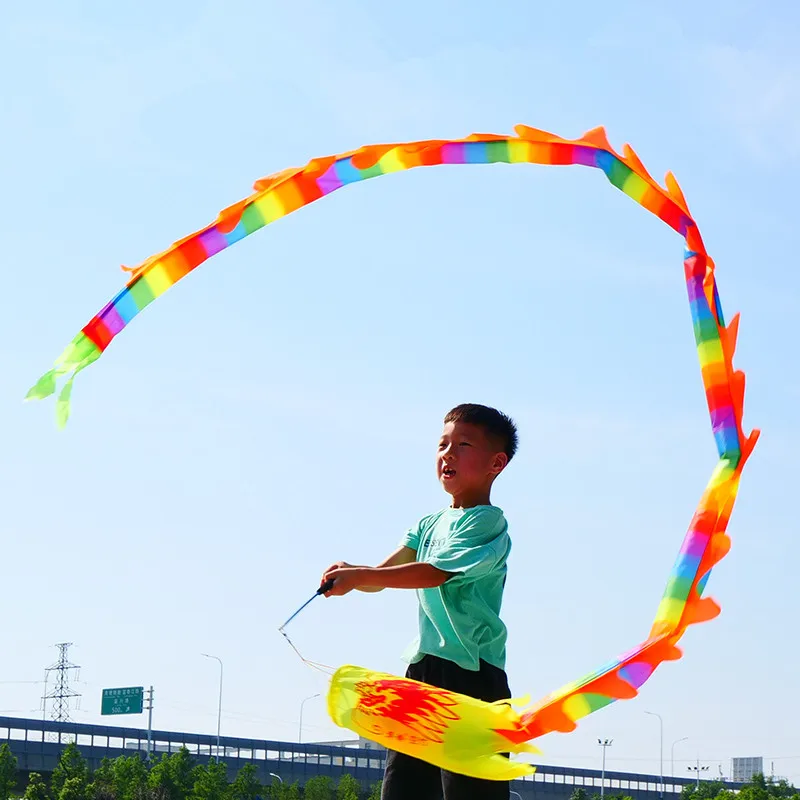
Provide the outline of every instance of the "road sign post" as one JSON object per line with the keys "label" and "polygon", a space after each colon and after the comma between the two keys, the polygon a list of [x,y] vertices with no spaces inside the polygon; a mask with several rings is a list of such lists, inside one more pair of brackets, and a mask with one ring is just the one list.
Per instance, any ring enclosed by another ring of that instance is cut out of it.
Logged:
{"label": "road sign post", "polygon": [[147,702],[148,718],[148,748],[147,757],[150,758],[152,754],[152,725],[153,707],[154,689],[152,685],[151,685],[148,692]]}

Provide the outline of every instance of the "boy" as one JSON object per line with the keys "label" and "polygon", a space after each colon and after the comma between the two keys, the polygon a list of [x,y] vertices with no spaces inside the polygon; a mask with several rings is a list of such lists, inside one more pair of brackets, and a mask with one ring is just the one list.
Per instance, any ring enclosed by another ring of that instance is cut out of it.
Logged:
{"label": "boy", "polygon": [[[325,570],[320,585],[333,578],[334,584],[325,596],[341,596],[354,589],[370,592],[390,588],[416,589],[419,602],[419,636],[403,656],[409,663],[406,677],[490,702],[511,698],[505,671],[506,628],[499,616],[506,576],[506,562],[511,544],[503,512],[490,504],[491,485],[517,451],[517,430],[512,420],[493,408],[465,403],[447,413],[436,457],[437,478],[452,500],[449,507],[422,519],[404,535],[399,548],[377,567],[354,566],[340,561]],[[509,782],[482,780],[448,772],[418,759],[389,750],[381,800],[508,800]]]}

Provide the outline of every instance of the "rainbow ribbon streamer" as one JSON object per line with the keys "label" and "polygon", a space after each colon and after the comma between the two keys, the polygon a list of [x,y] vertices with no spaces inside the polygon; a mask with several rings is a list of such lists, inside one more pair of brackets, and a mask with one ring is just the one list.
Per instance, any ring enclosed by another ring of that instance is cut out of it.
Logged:
{"label": "rainbow ribbon streamer", "polygon": [[[637,647],[518,713],[506,705],[482,704],[465,697],[347,664],[333,675],[328,700],[330,714],[336,722],[386,746],[475,777],[505,780],[534,772],[532,765],[506,760],[499,753],[534,752],[527,742],[552,732],[571,732],[579,719],[618,700],[633,698],[661,663],[682,657],[677,645],[688,626],[715,618],[721,610],[713,599],[701,597],[713,567],[728,553],[731,544],[726,531],[738,489],[741,472],[758,439],[759,431],[743,433],[744,374],[732,367],[738,330],[738,316],[726,327],[716,286],[713,261],[707,254],[699,231],[674,176],[667,174],[663,189],[649,175],[632,149],[626,145],[621,156],[612,149],[602,129],[593,130],[579,140],[571,141],[523,127],[516,128],[520,139],[532,145],[526,154],[539,163],[589,165],[603,170],[609,181],[680,233],[686,240],[684,268],[702,378],[719,460],[692,519],[647,639]],[[506,140],[510,154],[514,140]]]}
{"label": "rainbow ribbon streamer", "polygon": [[[647,639],[642,644],[580,680],[565,686],[496,728],[497,709],[485,703],[485,715],[475,714],[472,700],[468,721],[457,712],[464,699],[436,689],[437,703],[449,710],[434,726],[444,745],[452,742],[447,733],[460,721],[468,726],[455,738],[471,747],[445,746],[434,753],[413,730],[426,720],[414,711],[430,687],[348,666],[336,671],[328,701],[333,719],[374,740],[458,771],[508,777],[508,769],[492,762],[498,752],[531,750],[524,742],[554,731],[571,732],[579,719],[617,700],[633,697],[661,663],[682,656],[677,644],[688,626],[714,618],[721,609],[712,599],[701,597],[713,567],[731,548],[726,529],[736,497],[741,473],[759,435],[756,429],[746,436],[743,431],[744,375],[733,367],[739,317],[725,325],[715,280],[713,264],[675,178],[668,173],[663,188],[651,177],[628,144],[619,155],[611,146],[602,127],[572,141],[520,124],[512,137],[478,133],[461,140],[436,140],[366,146],[349,153],[314,159],[302,168],[289,169],[256,182],[253,195],[222,211],[214,223],[179,241],[132,270],[126,286],[83,327],[49,370],[26,395],[38,400],[54,393],[59,379],[68,376],[55,406],[59,427],[66,425],[73,382],[76,374],[99,358],[111,342],[141,310],[207,259],[264,226],[351,183],[417,167],[450,164],[526,163],[548,165],[584,165],[602,170],[610,182],[683,236],[686,244],[684,268],[702,378],[719,460],[693,517]],[[533,771],[529,765],[516,764],[514,770]],[[374,701],[390,693],[393,702]],[[474,748],[481,743],[484,761]]]}

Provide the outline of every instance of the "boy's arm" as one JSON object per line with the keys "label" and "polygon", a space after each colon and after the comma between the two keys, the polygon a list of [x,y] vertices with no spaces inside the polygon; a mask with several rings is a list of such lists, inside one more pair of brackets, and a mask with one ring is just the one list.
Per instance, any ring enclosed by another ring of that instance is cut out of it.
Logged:
{"label": "boy's arm", "polygon": [[[403,547],[378,567],[339,567],[326,572],[323,581],[334,580],[334,586],[325,593],[326,597],[343,595],[354,589],[365,591],[379,591],[385,588],[397,588],[414,589],[440,587],[452,574],[425,563],[415,561],[416,551]],[[410,551],[414,558],[409,559],[409,553],[404,551]]]}
{"label": "boy's arm", "polygon": [[[416,562],[416,555],[417,551],[409,547],[401,546],[381,563],[376,566],[377,569],[399,566]],[[372,585],[359,585],[355,587],[358,591],[368,592],[378,592],[388,587]],[[371,569],[368,567],[358,567],[358,569]]]}
{"label": "boy's arm", "polygon": [[[416,558],[416,550],[412,548],[404,546],[400,547],[380,563],[377,568],[393,567],[415,562]],[[333,572],[337,570],[350,569],[369,569],[369,567],[349,564],[348,562],[341,561],[335,563],[326,569],[322,577],[320,587],[331,577]],[[378,592],[385,587],[369,585],[350,587],[365,592]]]}

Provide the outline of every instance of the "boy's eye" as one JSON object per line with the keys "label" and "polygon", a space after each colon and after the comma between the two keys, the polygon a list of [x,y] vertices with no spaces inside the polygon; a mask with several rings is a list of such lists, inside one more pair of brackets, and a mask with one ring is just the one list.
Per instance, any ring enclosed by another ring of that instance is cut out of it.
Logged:
{"label": "boy's eye", "polygon": [[460,446],[470,447],[471,445],[471,443],[467,442],[462,442],[461,441]]}

